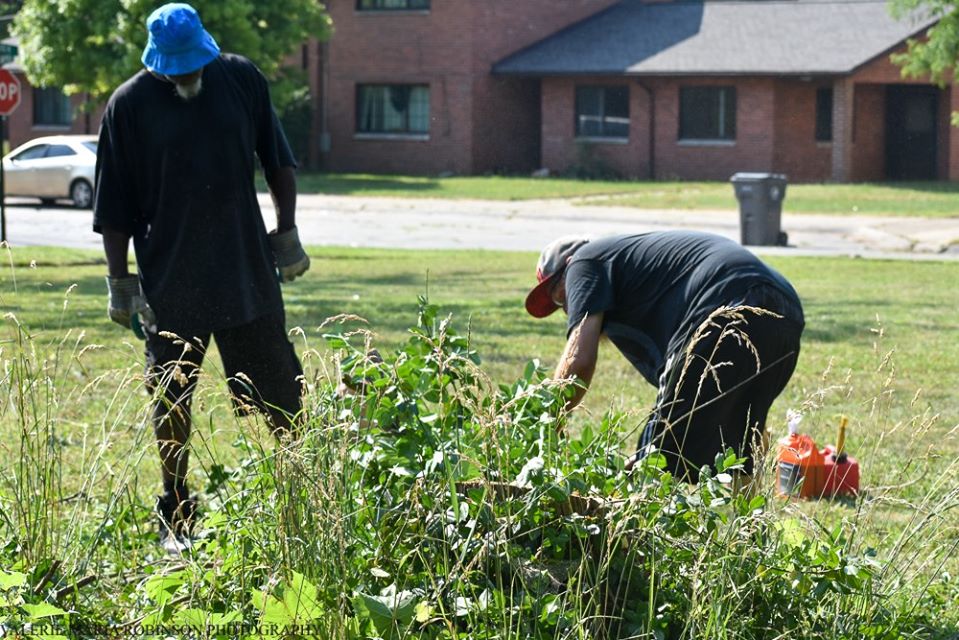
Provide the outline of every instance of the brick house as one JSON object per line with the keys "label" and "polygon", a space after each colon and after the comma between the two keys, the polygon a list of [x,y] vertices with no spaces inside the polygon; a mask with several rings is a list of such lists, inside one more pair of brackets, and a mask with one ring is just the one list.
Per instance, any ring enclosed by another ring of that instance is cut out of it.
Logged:
{"label": "brick house", "polygon": [[33,87],[26,78],[21,67],[15,62],[3,66],[19,78],[21,85],[21,102],[17,109],[7,118],[6,131],[9,148],[13,149],[23,143],[40,136],[68,134],[97,134],[102,113],[102,107],[90,104],[91,108],[86,108],[87,98],[83,95],[66,96],[59,88],[47,88]]}
{"label": "brick house", "polygon": [[[314,102],[312,127],[305,146],[307,165],[333,171],[416,174],[526,172],[543,166],[554,172],[612,173],[631,178],[727,179],[735,171],[773,171],[787,174],[792,181],[871,181],[905,179],[959,180],[959,131],[949,126],[950,111],[959,111],[959,91],[903,78],[888,56],[904,49],[907,38],[920,37],[934,19],[891,19],[884,0],[741,0],[737,2],[674,0],[326,0],[335,28],[328,43],[309,42],[289,61],[305,70]],[[8,121],[12,145],[49,132],[96,132],[99,111],[76,114],[81,98],[66,99],[57,89],[31,89],[25,84],[23,105]]]}
{"label": "brick house", "polygon": [[326,4],[335,28],[330,41],[321,47],[319,104],[323,166],[329,170],[435,174],[446,172],[469,174],[493,171],[530,171],[540,164],[540,81],[534,78],[495,76],[489,71],[498,60],[614,4],[616,0],[351,0],[328,0]]}
{"label": "brick house", "polygon": [[773,171],[787,174],[793,181],[853,181],[911,179],[959,179],[959,134],[949,126],[949,111],[959,110],[959,92],[904,78],[888,57],[935,22],[931,19],[893,20],[884,0],[830,3],[807,0],[729,2],[558,0],[329,0],[335,31],[319,60],[323,73],[324,164],[329,170],[414,173],[520,171],[544,166],[555,172],[606,172],[634,178],[726,179],[735,171]]}
{"label": "brick house", "polygon": [[959,110],[959,92],[952,86],[941,89],[925,82],[904,80],[888,56],[905,48],[905,39],[921,35],[935,20],[911,18],[899,22],[889,17],[886,2],[819,2],[815,0],[651,3],[626,0],[493,65],[495,76],[539,79],[542,93],[542,165],[561,171],[590,162],[627,176],[648,178],[725,179],[737,171],[772,171],[786,174],[794,181],[854,181],[959,179],[959,131],[950,127],[950,111]]}

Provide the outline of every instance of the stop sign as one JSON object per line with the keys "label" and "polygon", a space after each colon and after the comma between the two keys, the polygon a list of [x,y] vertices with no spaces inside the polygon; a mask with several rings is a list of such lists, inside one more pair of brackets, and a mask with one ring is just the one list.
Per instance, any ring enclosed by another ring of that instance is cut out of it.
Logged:
{"label": "stop sign", "polygon": [[21,97],[21,88],[20,83],[16,76],[8,70],[4,69],[0,69],[0,116],[6,116],[10,114],[17,108],[20,103]]}

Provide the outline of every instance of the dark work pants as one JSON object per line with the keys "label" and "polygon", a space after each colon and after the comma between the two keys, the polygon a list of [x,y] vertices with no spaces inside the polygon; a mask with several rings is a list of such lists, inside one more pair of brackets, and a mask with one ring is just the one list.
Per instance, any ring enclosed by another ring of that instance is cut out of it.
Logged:
{"label": "dark work pants", "polygon": [[666,458],[668,470],[677,477],[697,481],[699,467],[713,464],[717,454],[731,448],[747,459],[745,470],[751,474],[754,457],[762,451],[753,447],[762,440],[769,408],[787,384],[795,368],[799,353],[803,322],[752,310],[747,307],[734,307],[722,312],[714,313],[692,338],[684,351],[671,358],[662,377],[656,405],[640,439],[640,456],[648,445],[655,445]]}

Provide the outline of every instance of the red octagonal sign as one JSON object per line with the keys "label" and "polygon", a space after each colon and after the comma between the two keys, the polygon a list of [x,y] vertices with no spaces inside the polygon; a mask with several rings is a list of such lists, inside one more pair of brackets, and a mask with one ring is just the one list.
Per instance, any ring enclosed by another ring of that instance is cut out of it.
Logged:
{"label": "red octagonal sign", "polygon": [[10,114],[17,108],[20,103],[21,97],[21,88],[20,83],[16,76],[8,70],[4,69],[0,69],[0,116],[6,116]]}

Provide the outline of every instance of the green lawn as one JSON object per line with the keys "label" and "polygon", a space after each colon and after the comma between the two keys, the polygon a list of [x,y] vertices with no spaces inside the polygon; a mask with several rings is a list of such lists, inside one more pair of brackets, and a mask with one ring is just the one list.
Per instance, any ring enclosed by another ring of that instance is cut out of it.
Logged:
{"label": "green lawn", "polygon": [[[657,209],[736,209],[738,205],[729,182],[668,182],[581,180],[558,178],[537,179],[525,177],[451,177],[447,178],[352,174],[300,173],[298,180],[300,192],[342,195],[467,199],[526,200],[557,198],[574,198],[590,204]],[[789,213],[809,213],[952,217],[959,211],[959,183],[930,182],[926,183],[851,184],[797,184],[788,186],[783,210]]]}
{"label": "green lawn", "polygon": [[[793,282],[803,298],[807,320],[801,359],[794,380],[774,407],[770,425],[775,432],[783,432],[786,408],[812,407],[804,426],[821,439],[831,437],[840,412],[850,414],[850,440],[857,450],[882,435],[883,444],[864,461],[867,480],[877,481],[903,460],[903,451],[923,451],[933,445],[949,458],[959,455],[959,442],[954,438],[939,438],[959,423],[959,407],[954,388],[955,373],[959,368],[959,325],[954,314],[959,305],[959,289],[942,285],[959,280],[959,263],[945,262],[876,261],[846,258],[768,258]],[[519,376],[526,361],[537,357],[552,367],[563,345],[564,321],[561,312],[543,321],[528,317],[521,306],[524,295],[533,280],[534,254],[480,251],[420,251],[313,248],[313,267],[305,279],[284,286],[289,325],[303,327],[306,336],[296,339],[301,349],[316,349],[330,365],[317,327],[336,314],[354,314],[368,320],[378,347],[388,349],[402,343],[415,320],[416,296],[426,293],[464,331],[468,329],[488,373],[495,381],[510,382]],[[106,320],[102,261],[98,253],[27,247],[12,252],[15,267],[4,269],[0,278],[0,304],[43,345],[54,345],[68,332],[83,344],[103,345],[84,355],[88,376],[119,368],[137,368],[140,355],[135,339]],[[653,399],[654,392],[608,343],[602,347],[596,381],[577,420],[594,420],[610,407],[630,412],[638,425]],[[927,413],[938,417],[926,440],[917,440],[908,421]],[[0,333],[1,344],[9,350],[12,321],[8,316]]]}
{"label": "green lawn", "polygon": [[[914,585],[912,572],[944,598],[940,623],[946,635],[959,625],[954,603],[959,587],[945,572],[959,572],[956,554],[943,565],[925,562],[959,539],[958,511],[926,504],[956,486],[959,473],[959,404],[955,392],[955,373],[959,368],[959,324],[954,313],[959,306],[959,263],[776,257],[768,260],[794,283],[804,302],[807,326],[796,376],[773,408],[769,425],[775,439],[784,433],[787,408],[804,411],[802,427],[823,444],[832,440],[841,415],[850,417],[848,450],[862,462],[864,498],[855,504],[823,501],[787,507],[784,517],[813,517],[827,528],[842,522],[859,544],[876,547],[880,560],[893,553],[898,559],[892,570]],[[142,348],[134,336],[107,321],[103,260],[97,252],[25,247],[4,253],[0,274],[0,389],[0,443],[7,482],[24,456],[14,391],[34,397],[33,413],[50,415],[51,437],[64,452],[61,466],[48,473],[64,486],[56,495],[122,495],[116,524],[104,525],[111,549],[97,553],[123,559],[116,573],[148,576],[156,562],[147,546],[131,540],[138,522],[158,487],[156,457],[141,391]],[[551,368],[563,345],[563,314],[536,321],[525,314],[521,302],[534,277],[535,254],[485,251],[425,251],[310,248],[313,266],[305,278],[284,286],[289,326],[303,328],[294,338],[316,394],[338,376],[334,354],[322,342],[327,317],[352,313],[368,322],[348,321],[348,327],[371,329],[373,345],[386,354],[406,342],[416,318],[416,296],[427,294],[481,355],[483,372],[498,383],[518,380],[527,361],[536,357]],[[249,468],[249,448],[240,445],[246,433],[267,452],[273,444],[263,428],[231,416],[215,358],[206,367],[197,401],[192,483],[203,488],[226,470]],[[593,387],[572,419],[572,432],[599,423],[607,409],[625,413],[622,451],[629,451],[655,393],[610,345],[604,343]],[[34,391],[6,384],[16,370],[47,371],[55,384]],[[919,513],[932,512],[918,535],[897,552],[896,540]],[[101,586],[91,586],[83,606],[96,609],[115,577],[104,576]],[[90,533],[78,524],[79,539],[59,543],[70,554],[83,554]],[[0,487],[0,506],[6,511],[16,506]],[[93,502],[83,516],[95,522],[100,509]],[[81,557],[70,556],[69,566],[85,567]],[[149,531],[137,530],[138,540],[148,539]],[[130,601],[131,610],[148,604]],[[121,588],[141,595],[132,584]]]}

